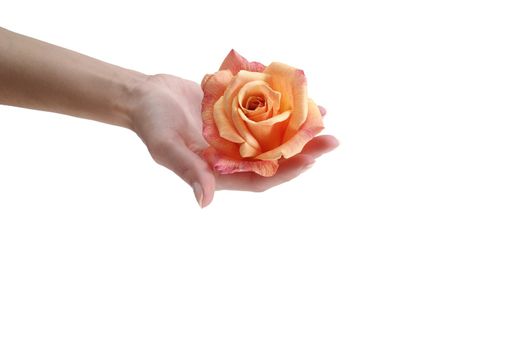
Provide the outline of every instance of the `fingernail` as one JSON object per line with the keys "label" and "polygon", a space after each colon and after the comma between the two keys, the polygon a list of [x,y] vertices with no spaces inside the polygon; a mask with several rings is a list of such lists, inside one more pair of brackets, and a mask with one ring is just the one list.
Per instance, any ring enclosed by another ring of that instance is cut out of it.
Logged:
{"label": "fingernail", "polygon": [[203,191],[201,186],[198,182],[194,182],[192,185],[193,191],[196,199],[200,207],[203,208]]}

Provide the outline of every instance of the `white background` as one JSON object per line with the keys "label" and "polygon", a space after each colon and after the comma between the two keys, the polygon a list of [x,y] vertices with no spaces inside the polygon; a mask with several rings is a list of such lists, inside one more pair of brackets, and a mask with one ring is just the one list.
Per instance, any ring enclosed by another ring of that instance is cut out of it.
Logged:
{"label": "white background", "polygon": [[314,167],[298,179],[262,194],[219,192],[210,208],[199,209],[189,188],[171,172],[154,164],[140,140],[127,130],[80,119],[0,106],[0,349],[394,349],[521,349],[523,345],[523,170],[522,163],[523,141],[523,14],[516,1],[438,1],[284,2],[279,0],[253,2],[143,1],[139,3],[11,1],[1,3],[0,26],[133,69],[149,73],[170,73],[198,81],[206,73],[215,71],[231,47],[250,59],[268,63],[275,59],[306,70],[311,97],[328,108],[325,133],[335,134],[342,142],[338,150],[319,159]]}

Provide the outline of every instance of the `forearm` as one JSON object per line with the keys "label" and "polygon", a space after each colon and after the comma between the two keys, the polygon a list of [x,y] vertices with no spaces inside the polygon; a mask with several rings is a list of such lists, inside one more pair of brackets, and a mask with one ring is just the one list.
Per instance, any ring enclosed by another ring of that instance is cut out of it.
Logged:
{"label": "forearm", "polygon": [[126,127],[132,127],[128,114],[128,105],[129,97],[134,88],[147,79],[144,74],[129,70],[94,59],[69,50],[14,33],[0,27],[0,104],[50,111],[99,121]]}

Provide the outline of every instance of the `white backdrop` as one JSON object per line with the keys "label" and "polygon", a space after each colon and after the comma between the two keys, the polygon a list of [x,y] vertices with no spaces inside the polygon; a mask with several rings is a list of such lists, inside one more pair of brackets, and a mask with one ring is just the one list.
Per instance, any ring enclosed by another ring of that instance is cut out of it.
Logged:
{"label": "white backdrop", "polygon": [[0,26],[146,73],[170,73],[198,81],[205,73],[214,72],[232,47],[249,59],[269,63],[274,59],[305,69],[311,97],[328,109],[325,133],[335,134],[342,143],[336,151],[319,159],[314,167],[298,179],[264,193],[218,192],[212,205],[202,211],[195,203],[191,190],[171,172],[153,163],[141,141],[128,130],[60,115],[0,106],[0,349],[418,349],[521,349],[523,345],[523,247],[522,124],[523,112],[523,13],[515,1],[319,1],[312,3],[273,1],[160,2],[151,0],[131,4],[100,1],[3,1],[0,12]]}

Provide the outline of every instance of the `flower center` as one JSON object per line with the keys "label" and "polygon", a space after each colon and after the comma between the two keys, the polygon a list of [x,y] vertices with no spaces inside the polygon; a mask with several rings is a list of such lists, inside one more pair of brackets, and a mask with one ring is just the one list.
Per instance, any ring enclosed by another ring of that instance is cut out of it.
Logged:
{"label": "flower center", "polygon": [[247,100],[245,104],[245,107],[247,110],[254,111],[258,108],[266,106],[265,105],[265,98],[262,96],[250,96]]}
{"label": "flower center", "polygon": [[237,97],[237,106],[241,109],[244,114],[245,118],[253,122],[261,122],[271,118],[279,113],[281,96],[280,93],[271,89],[267,82],[261,81],[252,81],[245,84],[239,91]]}

